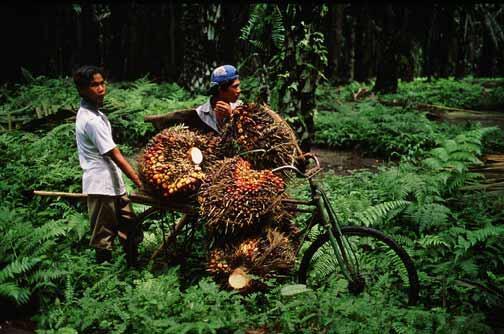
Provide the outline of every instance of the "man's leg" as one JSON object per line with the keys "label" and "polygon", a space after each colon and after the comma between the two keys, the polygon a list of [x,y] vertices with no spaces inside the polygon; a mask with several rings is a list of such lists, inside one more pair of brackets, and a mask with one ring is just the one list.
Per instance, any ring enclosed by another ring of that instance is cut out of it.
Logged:
{"label": "man's leg", "polygon": [[90,246],[94,247],[96,251],[96,259],[99,264],[105,261],[110,261],[112,257],[112,252],[113,240],[116,234],[117,226],[118,225],[116,209],[116,204],[117,198],[111,196],[97,195],[88,195],[87,203],[88,205],[88,212],[91,226],[92,236],[91,234]]}
{"label": "man's leg", "polygon": [[137,220],[129,199],[126,194],[120,197],[119,197],[117,202],[118,208],[117,207],[119,225],[118,226],[118,235],[122,246],[126,254],[126,258],[128,265],[137,265],[138,250],[138,246],[143,239],[143,231],[140,224]]}

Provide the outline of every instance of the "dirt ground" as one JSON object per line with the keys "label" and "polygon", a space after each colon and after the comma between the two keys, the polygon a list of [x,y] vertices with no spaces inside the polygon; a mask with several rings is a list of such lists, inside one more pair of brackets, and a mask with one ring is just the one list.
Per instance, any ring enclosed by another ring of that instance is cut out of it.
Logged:
{"label": "dirt ground", "polygon": [[317,156],[323,169],[326,170],[331,170],[338,175],[349,175],[353,170],[362,169],[376,170],[378,166],[384,163],[383,158],[373,157],[364,157],[362,152],[350,150],[347,151],[335,150],[317,147],[312,147],[311,152]]}
{"label": "dirt ground", "polygon": [[35,333],[36,326],[34,321],[29,320],[11,320],[9,321],[4,321],[0,322],[0,334],[30,334]]}

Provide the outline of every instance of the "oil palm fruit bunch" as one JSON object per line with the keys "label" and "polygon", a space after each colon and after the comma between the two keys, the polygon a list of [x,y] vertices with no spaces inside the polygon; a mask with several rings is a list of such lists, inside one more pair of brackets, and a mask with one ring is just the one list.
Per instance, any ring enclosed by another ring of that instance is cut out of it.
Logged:
{"label": "oil palm fruit bunch", "polygon": [[242,229],[256,225],[261,222],[261,218],[272,210],[281,201],[281,196],[285,189],[285,182],[269,170],[258,171],[251,168],[251,164],[242,158],[236,157],[234,158],[227,158],[215,164],[199,191],[198,199],[201,217],[205,219],[207,230],[211,233],[230,234],[241,231]]}
{"label": "oil palm fruit bunch", "polygon": [[295,247],[293,243],[286,234],[277,229],[268,226],[262,233],[246,237],[234,244],[225,246],[211,250],[207,267],[207,271],[213,276],[216,281],[233,289],[244,291],[248,291],[253,287],[260,287],[259,281],[273,278],[277,278],[287,275],[292,270],[295,260]]}
{"label": "oil palm fruit bunch", "polygon": [[[205,178],[205,169],[217,159],[216,154],[216,149],[219,144],[220,138],[211,134],[204,134],[197,131],[193,131],[183,126],[175,126],[163,130],[152,138],[147,145],[138,159],[139,173],[147,191],[168,198],[178,195],[191,193],[195,193]],[[204,159],[200,166],[195,165],[192,160],[190,152],[193,147],[199,148],[203,153]]]}
{"label": "oil palm fruit bunch", "polygon": [[226,156],[231,156],[261,149],[266,150],[263,152],[252,152],[246,156],[247,160],[251,161],[255,169],[270,169],[285,165],[290,165],[302,158],[302,152],[298,144],[295,133],[286,121],[264,104],[260,105],[253,103],[242,105],[234,109],[230,120],[223,129],[223,149],[226,150]]}

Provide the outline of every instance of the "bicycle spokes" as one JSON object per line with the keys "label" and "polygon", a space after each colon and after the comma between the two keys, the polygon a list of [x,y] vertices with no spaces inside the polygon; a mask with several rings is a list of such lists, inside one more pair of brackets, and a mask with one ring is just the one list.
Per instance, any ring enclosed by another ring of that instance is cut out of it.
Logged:
{"label": "bicycle spokes", "polygon": [[[352,254],[347,254],[347,258],[355,258],[359,268],[351,273],[348,279],[348,268],[341,264],[330,240],[329,233],[322,235],[312,243],[305,253],[300,268],[300,280],[310,286],[331,288],[337,293],[342,292],[342,288],[353,294],[364,293],[392,301],[407,302],[413,305],[418,299],[418,278],[412,262],[405,251],[390,238],[375,230],[370,228],[354,226],[341,227],[341,241],[348,242],[348,247],[341,248],[337,245],[338,249],[351,249]],[[334,238],[338,240],[338,234]]]}

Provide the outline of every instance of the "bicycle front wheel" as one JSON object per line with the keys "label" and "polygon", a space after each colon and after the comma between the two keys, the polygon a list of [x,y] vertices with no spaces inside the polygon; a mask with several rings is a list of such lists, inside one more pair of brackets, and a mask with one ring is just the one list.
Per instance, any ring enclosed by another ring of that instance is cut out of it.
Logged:
{"label": "bicycle front wheel", "polygon": [[367,293],[372,296],[386,297],[389,301],[395,300],[413,305],[417,303],[419,294],[419,283],[417,273],[412,260],[404,249],[391,238],[379,231],[371,228],[356,226],[346,226],[341,228],[341,233],[348,241],[352,256],[356,264],[353,277],[350,281],[346,279],[336,258],[327,233],[320,235],[309,247],[303,255],[298,275],[299,282],[314,288],[319,288],[333,284],[344,284],[349,292],[354,294]]}

